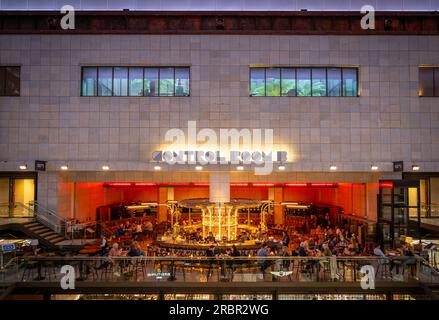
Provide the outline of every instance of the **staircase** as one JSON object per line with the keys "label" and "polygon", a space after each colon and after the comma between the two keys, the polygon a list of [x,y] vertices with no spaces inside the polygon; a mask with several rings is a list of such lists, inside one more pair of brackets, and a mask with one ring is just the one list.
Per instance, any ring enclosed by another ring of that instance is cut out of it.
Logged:
{"label": "staircase", "polygon": [[28,231],[23,231],[37,239],[44,244],[49,247],[56,247],[59,242],[66,240],[63,236],[55,232],[49,228],[38,221],[33,221],[35,222],[31,222],[23,224],[23,228],[24,228]]}
{"label": "staircase", "polygon": [[31,220],[27,219],[21,223],[16,221],[9,223],[0,225],[0,229],[9,229],[21,231],[34,239],[38,239],[41,244],[50,249],[57,249],[60,242],[67,239],[65,236],[66,220],[58,216],[55,212],[44,207],[35,201],[36,202],[29,203],[29,206],[22,204],[18,204],[24,209],[28,211],[28,216],[35,217]]}

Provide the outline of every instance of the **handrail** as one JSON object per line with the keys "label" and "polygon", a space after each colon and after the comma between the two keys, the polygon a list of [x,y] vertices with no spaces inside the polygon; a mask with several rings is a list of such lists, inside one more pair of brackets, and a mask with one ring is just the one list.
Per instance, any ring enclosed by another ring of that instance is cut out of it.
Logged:
{"label": "handrail", "polygon": [[67,233],[66,226],[67,221],[65,218],[58,216],[56,212],[43,206],[36,201],[29,202],[31,211],[33,209],[36,220],[43,224],[52,230],[66,237]]}

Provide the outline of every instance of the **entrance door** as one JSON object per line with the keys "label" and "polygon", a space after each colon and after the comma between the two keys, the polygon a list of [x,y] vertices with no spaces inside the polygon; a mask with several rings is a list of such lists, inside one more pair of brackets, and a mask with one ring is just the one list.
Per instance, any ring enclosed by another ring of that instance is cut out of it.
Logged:
{"label": "entrance door", "polygon": [[393,180],[391,181],[384,181],[380,182],[378,205],[378,228],[377,232],[378,240],[385,248],[393,248],[402,236],[406,236],[418,238],[420,234],[420,194],[419,181]]}
{"label": "entrance door", "polygon": [[32,208],[36,191],[35,187],[36,183],[36,173],[0,173],[0,217],[28,217],[32,215],[33,210],[28,210]]}
{"label": "entrance door", "polygon": [[31,204],[35,199],[35,183],[34,179],[26,178],[15,178],[13,184],[13,206],[12,217],[25,217],[30,215],[28,208],[32,205]]}

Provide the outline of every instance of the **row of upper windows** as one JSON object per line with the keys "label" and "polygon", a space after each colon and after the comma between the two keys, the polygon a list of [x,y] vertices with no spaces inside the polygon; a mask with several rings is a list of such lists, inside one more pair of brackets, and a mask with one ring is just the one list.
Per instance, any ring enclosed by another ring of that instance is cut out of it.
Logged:
{"label": "row of upper windows", "polygon": [[[359,95],[359,69],[350,67],[250,67],[250,96],[294,96],[305,97],[309,96],[346,97],[355,97]],[[190,96],[190,67],[81,67],[81,96]],[[0,96],[20,96],[20,66],[0,66]],[[419,67],[419,97],[439,97],[439,67]]]}

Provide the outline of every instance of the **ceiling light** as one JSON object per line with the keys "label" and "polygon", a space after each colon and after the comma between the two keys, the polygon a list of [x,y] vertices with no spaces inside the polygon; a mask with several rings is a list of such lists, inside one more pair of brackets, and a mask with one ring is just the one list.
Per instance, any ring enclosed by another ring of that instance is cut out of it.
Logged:
{"label": "ceiling light", "polygon": [[337,166],[335,165],[331,165],[330,168],[331,171],[333,171],[337,170]]}
{"label": "ceiling light", "polygon": [[199,171],[203,170],[203,167],[201,166],[197,166],[196,165],[195,170]]}
{"label": "ceiling light", "polygon": [[102,170],[106,170],[105,171],[110,169],[111,168],[107,165],[103,165],[105,166],[102,166]]}
{"label": "ceiling light", "polygon": [[412,168],[413,171],[419,171],[420,170],[420,166],[418,165],[413,165]]}
{"label": "ceiling light", "polygon": [[68,165],[63,165],[59,168],[61,168],[61,170],[68,170]]}
{"label": "ceiling light", "polygon": [[285,170],[285,167],[286,166],[282,165],[278,167],[278,170],[282,171]]}
{"label": "ceiling light", "polygon": [[378,170],[378,166],[374,165],[372,165],[371,168],[372,171],[377,171]]}
{"label": "ceiling light", "polygon": [[161,167],[159,166],[154,166],[154,170],[157,171],[161,170]]}
{"label": "ceiling light", "polygon": [[237,166],[237,168],[236,169],[240,171],[244,170],[244,167],[242,166]]}
{"label": "ceiling light", "polygon": [[20,170],[26,170],[27,169],[27,165],[21,165],[19,166]]}

